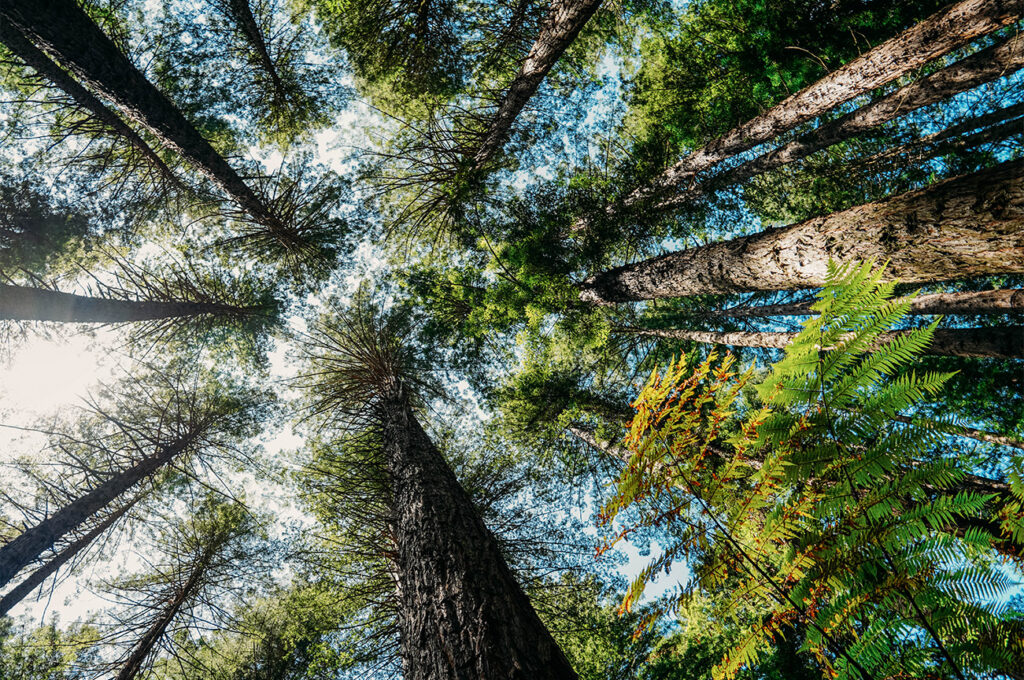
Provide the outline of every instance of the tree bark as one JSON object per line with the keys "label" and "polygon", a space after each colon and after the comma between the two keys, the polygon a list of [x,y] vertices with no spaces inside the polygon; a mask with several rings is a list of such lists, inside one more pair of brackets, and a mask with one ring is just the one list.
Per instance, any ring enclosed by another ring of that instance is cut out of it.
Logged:
{"label": "tree bark", "polygon": [[980,51],[931,75],[910,84],[881,99],[864,106],[834,121],[821,125],[812,131],[757,158],[726,171],[704,183],[667,198],[655,206],[655,210],[669,210],[699,198],[711,188],[717,189],[746,181],[751,178],[797,161],[840,142],[859,136],[877,127],[925,106],[939,102],[988,82],[1010,74],[1024,67],[1024,34],[1018,34],[1001,43]]}
{"label": "tree bark", "polygon": [[287,93],[276,67],[271,57],[263,35],[253,14],[248,0],[228,0],[228,8],[232,17],[257,54],[261,65],[271,79],[275,93],[282,105],[287,102]]}
{"label": "tree bark", "polygon": [[399,623],[403,676],[407,680],[510,680],[576,679],[576,674],[533,609],[505,561],[497,543],[441,455],[421,427],[399,389],[384,397],[380,406],[385,456],[392,480],[392,514],[396,535],[400,606]]}
{"label": "tree bark", "polygon": [[1024,160],[1017,160],[966,176],[943,181],[926,188],[785,227],[768,229],[753,235],[672,253],[616,268],[590,277],[581,284],[580,299],[595,305],[702,294],[720,294],[819,287],[825,285],[828,261],[873,260],[890,262],[885,274],[904,283],[936,282],[994,274],[1024,274]]}
{"label": "tree bark", "polygon": [[[920,295],[910,300],[909,315],[925,315],[932,314],[969,316],[992,314],[1002,314],[1024,310],[1024,289],[1000,289],[1002,290],[951,292]],[[808,300],[794,303],[756,306],[743,306],[705,312],[701,315],[716,318],[740,318],[782,316],[810,316],[816,314],[811,309],[816,300]]]}
{"label": "tree bark", "polygon": [[163,93],[147,80],[73,0],[3,0],[0,4],[0,21],[21,34],[66,67],[79,81],[115,104],[128,119],[149,129],[157,139],[196,166],[257,222],[274,232],[287,230],[283,223]]}
{"label": "tree bark", "polygon": [[174,594],[164,611],[136,644],[118,674],[116,680],[133,680],[142,669],[157,643],[166,632],[168,627],[180,609],[198,587],[206,569],[209,554],[204,554],[193,568],[185,584]]}
{"label": "tree bark", "polygon": [[131,467],[114,475],[84,495],[66,505],[55,513],[24,532],[0,548],[0,587],[5,585],[24,567],[36,559],[61,538],[80,526],[134,485],[149,477],[184,451],[191,442],[187,438],[160,447],[157,453],[140,460]]}
{"label": "tree bark", "polygon": [[[989,358],[1024,359],[1024,326],[999,326],[1001,327],[936,329],[931,342],[923,354],[934,356],[985,357]],[[615,332],[692,341],[702,343],[761,348],[786,348],[798,334],[783,332],[746,332],[742,331],[724,332],[675,329],[651,329],[620,327]],[[884,344],[911,331],[892,331],[882,333],[868,351],[875,351]]]}
{"label": "tree bark", "polygon": [[973,40],[1017,21],[1024,10],[1023,0],[965,0],[939,12],[857,58],[768,110],[680,160],[646,185],[633,191],[609,212],[614,213],[618,207],[627,207],[680,185],[694,176],[737,154],[748,150],[817,117],[854,98],[884,85]]}
{"label": "tree bark", "polygon": [[122,517],[135,505],[133,501],[109,514],[92,529],[66,546],[62,551],[33,572],[9,592],[0,599],[0,617],[6,615],[10,610],[44,582],[49,577],[75,557]]}
{"label": "tree bark", "polygon": [[475,168],[479,170],[502,148],[510,132],[512,124],[553,66],[578,35],[586,23],[598,8],[603,0],[554,0],[551,10],[518,73],[502,98],[479,147],[471,154]]}
{"label": "tree bark", "polygon": [[239,307],[226,304],[207,302],[127,300],[98,298],[29,287],[0,284],[0,320],[111,323],[133,322],[207,315],[218,316],[244,316],[256,313],[257,307]]}
{"label": "tree bark", "polygon": [[159,156],[135,131],[91,93],[72,78],[46,55],[11,26],[0,20],[0,41],[7,46],[16,57],[66,94],[80,107],[86,111],[134,148],[165,179],[175,187],[182,187],[181,182]]}

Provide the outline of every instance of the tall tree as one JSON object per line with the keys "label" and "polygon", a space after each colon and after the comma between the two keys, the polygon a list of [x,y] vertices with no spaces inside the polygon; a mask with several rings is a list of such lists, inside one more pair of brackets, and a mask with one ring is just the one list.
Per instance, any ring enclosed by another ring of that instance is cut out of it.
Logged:
{"label": "tall tree", "polygon": [[398,317],[383,318],[363,301],[349,315],[323,319],[314,330],[306,348],[311,370],[305,386],[315,393],[313,411],[341,425],[354,419],[374,429],[391,492],[389,529],[394,534],[400,644],[404,677],[414,680],[459,677],[497,677],[576,678],[575,674],[508,567],[500,547],[436,446],[420,425],[414,410],[419,389],[425,387],[409,336],[404,338]]}
{"label": "tall tree", "polygon": [[892,262],[887,273],[907,283],[944,281],[990,274],[1024,273],[1024,253],[1021,236],[1024,219],[1024,161],[1018,160],[970,175],[939,182],[927,188],[786,227],[769,229],[756,234],[669,254],[616,268],[590,277],[581,284],[581,300],[601,304],[681,296],[806,288],[824,285],[829,260],[873,259]]}
{"label": "tall tree", "polygon": [[73,0],[64,0],[43,4],[20,0],[11,0],[0,5],[0,16],[7,31],[28,40],[59,62],[82,83],[115,104],[128,119],[145,127],[159,140],[191,163],[212,181],[257,222],[279,238],[288,239],[292,237],[293,226],[286,224],[267,202],[255,192],[184,116],[128,59],[117,46]]}
{"label": "tall tree", "polygon": [[645,185],[632,190],[617,204],[609,206],[605,211],[611,214],[682,186],[698,173],[712,168],[723,161],[811,120],[862,94],[884,85],[969,42],[1018,20],[1024,7],[1018,0],[965,0],[934,15],[838,69],[758,116],[735,128],[721,137],[687,155]]}

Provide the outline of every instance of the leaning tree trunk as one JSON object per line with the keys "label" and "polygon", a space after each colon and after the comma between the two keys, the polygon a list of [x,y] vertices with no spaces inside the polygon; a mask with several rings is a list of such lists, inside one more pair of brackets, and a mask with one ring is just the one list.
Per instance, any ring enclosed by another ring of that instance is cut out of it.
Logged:
{"label": "leaning tree trunk", "polygon": [[137,676],[152,653],[157,644],[166,633],[167,629],[183,605],[194,593],[201,583],[210,557],[210,553],[204,553],[193,567],[186,582],[173,595],[168,602],[166,608],[136,644],[116,677],[116,680],[131,680]]}
{"label": "leaning tree trunk", "polygon": [[21,34],[66,67],[78,80],[116,105],[127,118],[149,129],[157,139],[196,166],[256,221],[272,231],[285,231],[285,225],[254,192],[167,97],[145,78],[74,0],[3,0],[0,4],[0,22]]}
{"label": "leaning tree trunk", "polygon": [[905,283],[937,282],[985,275],[1024,274],[1024,159],[965,176],[942,181],[926,188],[785,227],[767,229],[757,234],[672,253],[609,270],[586,279],[581,285],[580,299],[594,305],[703,294],[724,294],[819,287],[825,285],[828,261],[870,260],[889,261],[886,275]]}
{"label": "leaning tree trunk", "polygon": [[14,588],[0,599],[0,617],[4,616],[17,604],[43,583],[50,576],[74,558],[130,510],[134,503],[134,499],[108,515],[89,531],[63,548],[58,554],[34,571]]}
{"label": "leaning tree trunk", "polygon": [[63,507],[52,515],[30,528],[0,548],[0,587],[4,586],[24,567],[35,560],[61,538],[79,527],[134,485],[151,476],[183,452],[190,445],[190,440],[186,438],[160,447],[157,453],[140,460],[131,467],[110,477],[87,493]]}
{"label": "leaning tree trunk", "polygon": [[270,77],[276,96],[283,105],[287,100],[287,93],[270,53],[263,35],[250,7],[249,0],[228,0],[227,9],[241,31],[257,54],[260,64]]}
{"label": "leaning tree trunk", "polygon": [[1024,441],[1009,436],[997,434],[961,425],[947,425],[920,418],[916,419],[901,415],[895,415],[891,418],[897,422],[906,424],[921,423],[929,423],[951,434],[984,442],[1017,448],[1024,449]]}
{"label": "leaning tree trunk", "polygon": [[[932,341],[924,351],[924,355],[1014,359],[1024,359],[1024,326],[1001,326],[985,328],[970,328],[936,329],[933,334]],[[701,343],[760,348],[773,348],[784,349],[799,333],[729,331],[725,332],[676,329],[650,329],[626,327],[618,327],[615,332],[692,341]],[[885,343],[913,331],[889,331],[881,334],[868,351],[875,351]]]}
{"label": "leaning tree trunk", "polygon": [[706,183],[684,190],[654,205],[655,210],[668,210],[700,198],[711,187],[716,189],[744,182],[753,177],[797,161],[833,145],[858,136],[918,109],[939,102],[983,84],[1015,72],[1024,66],[1024,34],[1018,34],[1001,43],[980,51],[956,63],[831,122],[825,123],[795,140],[716,176]]}
{"label": "leaning tree trunk", "polygon": [[242,307],[210,302],[126,300],[91,297],[30,287],[0,284],[0,320],[76,322],[109,323],[119,323],[202,316],[241,317],[258,313],[258,307]]}
{"label": "leaning tree trunk", "polygon": [[854,98],[886,84],[975,39],[1017,21],[1024,10],[1024,0],[964,0],[930,17],[829,74],[818,81],[682,159],[644,186],[633,191],[619,203],[605,209],[609,215],[661,194],[688,181],[696,174],[707,170],[727,159],[750,149],[817,117]]}
{"label": "leaning tree trunk", "polygon": [[399,389],[383,399],[380,409],[385,455],[392,482],[392,515],[396,536],[399,589],[399,626],[403,676],[407,680],[521,680],[572,679],[577,677],[512,574],[493,535],[487,529],[469,497],[418,422]]}
{"label": "leaning tree trunk", "polygon": [[551,10],[518,73],[502,98],[479,147],[472,152],[474,167],[480,169],[501,149],[509,134],[512,124],[553,66],[575,39],[586,23],[598,8],[602,0],[554,0]]}
{"label": "leaning tree trunk", "polygon": [[0,20],[0,41],[7,46],[16,57],[66,94],[80,107],[86,111],[135,149],[171,186],[181,187],[180,181],[151,147],[129,126],[90,92],[73,79],[44,53],[18,32]]}
{"label": "leaning tree trunk", "polygon": [[[919,295],[909,300],[910,307],[908,313],[912,315],[926,315],[933,314],[971,316],[1017,312],[1024,310],[1024,288],[984,291],[953,292]],[[817,300],[807,300],[786,304],[732,307],[727,309],[702,312],[703,316],[716,318],[740,318],[782,316],[808,316],[816,314],[811,308]]]}

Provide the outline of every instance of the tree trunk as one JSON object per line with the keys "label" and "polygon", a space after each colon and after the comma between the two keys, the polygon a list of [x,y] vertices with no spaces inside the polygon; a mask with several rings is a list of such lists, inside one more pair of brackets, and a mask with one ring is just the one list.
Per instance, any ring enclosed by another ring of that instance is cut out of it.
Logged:
{"label": "tree trunk", "polygon": [[[1024,449],[1024,441],[1009,436],[997,434],[965,426],[944,426],[943,424],[942,429],[952,434],[985,442],[1022,449]],[[929,422],[928,419],[914,419],[906,416],[896,415],[892,418],[897,422],[907,424],[911,424],[917,422]]]}
{"label": "tree trunk", "polygon": [[0,617],[4,616],[17,604],[43,583],[46,579],[75,557],[111,526],[127,513],[134,504],[134,500],[109,514],[92,529],[68,545],[58,554],[33,572],[0,600]]}
{"label": "tree trunk", "polygon": [[253,14],[248,0],[228,0],[228,7],[232,17],[257,54],[261,65],[271,79],[275,93],[282,105],[287,103],[287,93],[268,49],[264,38],[257,22]]}
{"label": "tree trunk", "polygon": [[[864,106],[836,120],[822,125],[793,141],[718,175],[706,183],[715,189],[743,182],[753,177],[794,162],[833,145],[863,134],[877,127],[925,106],[939,102],[988,82],[1015,72],[1024,66],[1024,34],[1018,34],[997,45],[993,45],[931,75],[910,84],[877,101]],[[656,205],[655,210],[668,210],[694,200],[705,194],[709,187],[705,185],[699,185],[667,198]]]}
{"label": "tree trunk", "polygon": [[66,67],[79,81],[115,104],[128,119],[149,129],[159,140],[198,168],[256,221],[272,231],[285,230],[285,225],[255,193],[166,96],[148,81],[73,0],[3,0],[0,4],[0,23],[6,23]]}
{"label": "tree trunk", "polygon": [[184,451],[191,442],[186,438],[161,447],[156,454],[139,460],[134,466],[116,474],[29,529],[0,548],[0,587],[6,585],[24,567],[36,559],[61,538],[80,526],[134,485],[149,477]]}
{"label": "tree trunk", "polygon": [[[924,315],[933,314],[970,316],[990,314],[1001,314],[1024,310],[1024,289],[1000,289],[1002,290],[953,292],[920,295],[910,300],[909,315]],[[816,300],[805,301],[785,304],[734,307],[722,310],[703,312],[702,316],[717,318],[740,318],[782,316],[810,316],[816,314],[811,309]]]}
{"label": "tree trunk", "polygon": [[168,627],[180,609],[200,584],[210,555],[206,554],[194,565],[187,581],[174,595],[170,600],[166,609],[136,644],[115,680],[131,680],[136,677],[149,657],[157,643],[166,632]]}
{"label": "tree trunk", "polygon": [[602,0],[554,0],[551,11],[544,23],[538,36],[515,78],[505,93],[479,147],[472,154],[474,168],[481,169],[501,149],[509,134],[512,124],[553,66],[575,39],[585,24],[598,8]]}
{"label": "tree trunk", "polygon": [[[935,329],[932,341],[923,353],[932,356],[985,357],[989,358],[1024,359],[1024,326],[999,326],[1001,327]],[[783,332],[747,332],[741,331],[723,332],[676,329],[649,329],[626,327],[618,327],[615,332],[692,341],[702,343],[761,348],[786,348],[798,334]],[[875,351],[884,344],[911,331],[892,331],[882,333],[868,351]]]}
{"label": "tree trunk", "polygon": [[0,21],[0,41],[7,46],[16,57],[66,94],[80,107],[86,111],[134,148],[165,179],[172,185],[181,188],[181,182],[159,156],[135,131],[91,93],[79,84],[45,54],[6,22]]}
{"label": "tree trunk", "polygon": [[1023,0],[965,0],[939,12],[871,50],[754,118],[683,158],[646,185],[631,192],[621,203],[621,207],[627,207],[680,185],[694,176],[737,154],[748,150],[817,117],[854,98],[893,81],[923,66],[928,62],[995,30],[1010,25],[1019,19],[1024,8]]}
{"label": "tree trunk", "polygon": [[0,320],[111,323],[135,322],[206,315],[223,316],[243,316],[255,313],[257,308],[239,307],[217,303],[180,301],[170,301],[122,300],[91,297],[35,288],[0,284]]}
{"label": "tree trunk", "polygon": [[946,180],[926,188],[785,227],[768,229],[753,235],[672,253],[616,268],[590,277],[581,284],[580,299],[595,305],[702,294],[720,294],[819,287],[825,285],[828,261],[870,260],[889,261],[886,274],[905,283],[935,282],[995,274],[1023,274],[1024,266],[1024,160],[1018,160],[963,177]]}
{"label": "tree trunk", "polygon": [[497,543],[441,455],[420,426],[403,396],[396,390],[383,399],[380,407],[383,429],[384,452],[392,480],[393,522],[396,532],[400,608],[399,627],[404,679],[408,680],[513,680],[573,679],[577,677],[509,569]]}

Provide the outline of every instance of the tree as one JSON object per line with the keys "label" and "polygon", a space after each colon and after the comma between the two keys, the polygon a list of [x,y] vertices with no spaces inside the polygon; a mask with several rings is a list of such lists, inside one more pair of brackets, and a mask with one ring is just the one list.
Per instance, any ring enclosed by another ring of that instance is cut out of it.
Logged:
{"label": "tree", "polygon": [[1024,163],[1015,160],[971,175],[943,181],[921,190],[796,224],[622,266],[587,278],[581,286],[581,300],[601,304],[678,296],[816,287],[824,284],[828,260],[871,259],[891,262],[889,273],[907,283],[943,281],[998,273],[1024,273],[1019,241]]}
{"label": "tree", "polygon": [[312,411],[342,424],[355,418],[372,427],[391,491],[389,530],[394,534],[399,626],[403,675],[408,678],[442,678],[454,675],[514,677],[523,673],[540,678],[576,678],[576,674],[538,617],[508,567],[498,545],[455,476],[418,421],[413,410],[417,388],[426,386],[414,371],[416,364],[409,339],[401,336],[400,320],[379,317],[369,308],[357,308],[347,316],[322,319],[313,332],[306,349],[310,365],[307,387],[316,393]]}

